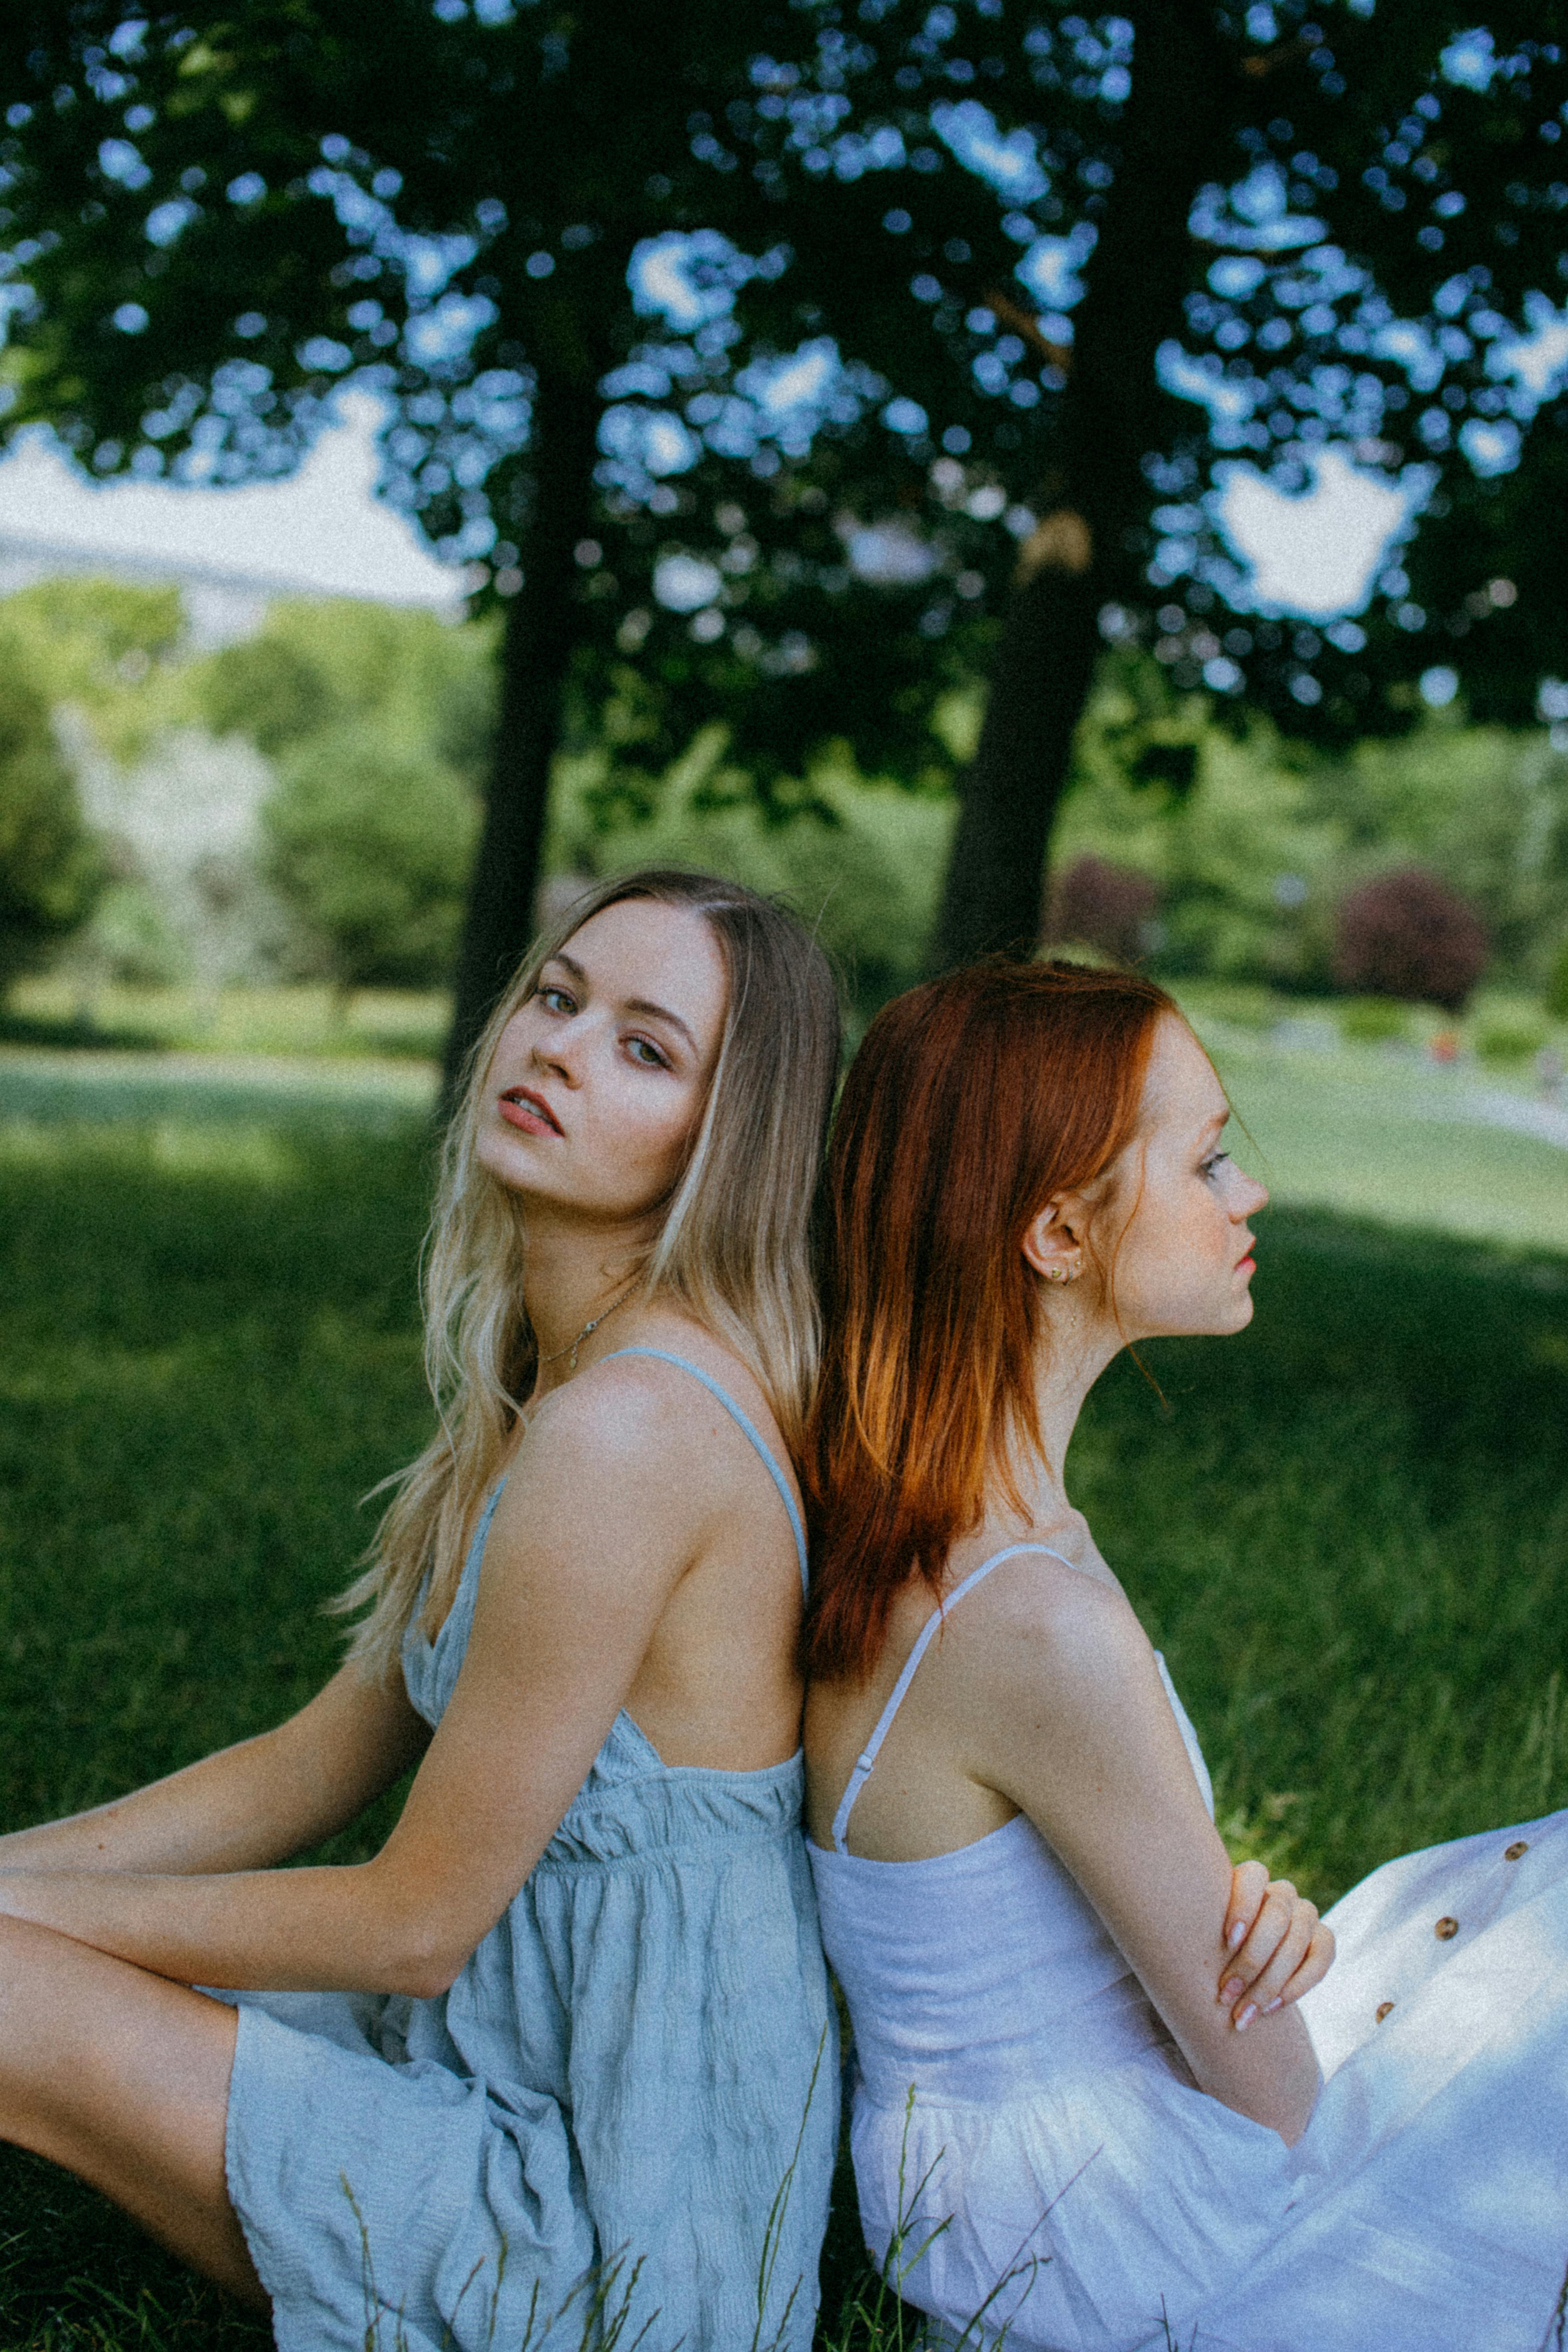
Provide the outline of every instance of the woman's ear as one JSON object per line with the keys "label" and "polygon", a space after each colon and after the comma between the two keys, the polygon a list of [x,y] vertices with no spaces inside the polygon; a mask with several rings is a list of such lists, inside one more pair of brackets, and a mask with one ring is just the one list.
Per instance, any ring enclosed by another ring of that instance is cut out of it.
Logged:
{"label": "woman's ear", "polygon": [[1036,1215],[1026,1230],[1021,1247],[1026,1263],[1045,1280],[1060,1286],[1077,1279],[1085,1269],[1084,1245],[1089,1219],[1088,1204],[1079,1194],[1058,1195]]}

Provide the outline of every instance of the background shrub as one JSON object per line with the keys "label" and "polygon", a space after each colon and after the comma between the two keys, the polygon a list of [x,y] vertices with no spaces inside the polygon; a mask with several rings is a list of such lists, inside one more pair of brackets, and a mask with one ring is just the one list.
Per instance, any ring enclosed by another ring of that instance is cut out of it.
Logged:
{"label": "background shrub", "polygon": [[1554,957],[1550,968],[1545,995],[1545,1009],[1554,1019],[1568,1020],[1568,940],[1565,940]]}
{"label": "background shrub", "polygon": [[428,987],[443,983],[455,955],[479,821],[478,803],[463,780],[423,745],[389,743],[377,729],[351,725],[307,741],[285,760],[281,784],[264,807],[262,819],[270,842],[269,878],[300,923],[303,962],[346,991],[370,985]]}
{"label": "background shrub", "polygon": [[83,823],[74,781],[55,738],[47,703],[22,672],[5,659],[11,650],[0,638],[0,985],[79,927],[90,911],[105,877],[102,863]]}
{"label": "background shrub", "polygon": [[1352,1000],[1339,1013],[1339,1025],[1342,1036],[1349,1043],[1377,1044],[1405,1037],[1408,1033],[1408,1018],[1396,1001],[1387,997],[1372,996]]}
{"label": "background shrub", "polygon": [[1335,976],[1341,986],[1366,994],[1435,1003],[1451,1012],[1460,1012],[1489,959],[1489,940],[1481,922],[1466,902],[1434,875],[1414,866],[1372,879],[1341,901],[1336,926]]}
{"label": "background shrub", "polygon": [[1547,1042],[1547,1033],[1543,1024],[1531,1018],[1498,1018],[1480,1025],[1475,1036],[1476,1052],[1484,1062],[1503,1063],[1521,1061],[1536,1054]]}
{"label": "background shrub", "polygon": [[1124,961],[1133,961],[1147,953],[1152,944],[1151,927],[1161,899],[1160,887],[1145,876],[1088,853],[1078,857],[1055,877],[1049,894],[1046,929],[1048,940],[1088,945]]}

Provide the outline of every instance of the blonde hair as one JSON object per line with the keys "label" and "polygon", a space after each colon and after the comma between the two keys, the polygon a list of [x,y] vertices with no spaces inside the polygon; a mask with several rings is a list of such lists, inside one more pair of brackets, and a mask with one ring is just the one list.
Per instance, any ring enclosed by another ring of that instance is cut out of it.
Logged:
{"label": "blonde hair", "polygon": [[490,1065],[502,1029],[535,989],[542,968],[593,915],[626,899],[647,899],[702,915],[725,961],[729,992],[719,1053],[684,1169],[640,1268],[642,1297],[673,1299],[741,1359],[760,1383],[791,1452],[798,1451],[818,1367],[819,1324],[810,1252],[811,1214],[840,1045],[836,990],[825,954],[791,913],[738,885],[706,874],[651,866],[589,889],[534,947],[498,1004],[465,1065],[460,1102],[448,1128],[423,1268],[426,1374],[441,1425],[419,1457],[384,1484],[395,1489],[361,1576],[330,1607],[344,1612],[372,1604],[352,1636],[349,1654],[384,1677],[429,1580],[423,1615],[432,1624],[448,1609],[461,1574],[464,1542],[474,1503],[491,1485],[535,1372],[537,1348],[522,1298],[527,1239],[520,1203],[475,1156]]}

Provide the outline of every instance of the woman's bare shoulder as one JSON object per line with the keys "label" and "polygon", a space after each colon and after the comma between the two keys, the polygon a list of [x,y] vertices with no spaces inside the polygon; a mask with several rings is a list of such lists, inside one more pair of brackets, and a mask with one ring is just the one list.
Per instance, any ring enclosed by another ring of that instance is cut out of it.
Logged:
{"label": "woman's bare shoulder", "polygon": [[[1093,1700],[1113,1685],[1121,1688],[1130,1664],[1146,1665],[1152,1654],[1147,1638],[1121,1587],[1100,1561],[1087,1530],[1077,1543],[1069,1531],[1055,1531],[1063,1553],[1070,1545],[1083,1564],[1045,1549],[1022,1549],[999,1564],[951,1612],[940,1647],[949,1649],[956,1674],[964,1681],[982,1680],[997,1698],[1011,1695],[1031,1707],[1046,1696]],[[960,1638],[949,1643],[949,1630]]]}
{"label": "woman's bare shoulder", "polygon": [[731,1415],[696,1370],[738,1404],[784,1468],[789,1461],[764,1391],[741,1359],[697,1325],[668,1318],[637,1328],[627,1343],[550,1393],[531,1412],[515,1458],[530,1475],[568,1486],[584,1477],[668,1485],[672,1472],[687,1482],[694,1506],[699,1505],[723,1465],[744,1460],[751,1451],[713,1445],[714,1435],[735,1428]]}

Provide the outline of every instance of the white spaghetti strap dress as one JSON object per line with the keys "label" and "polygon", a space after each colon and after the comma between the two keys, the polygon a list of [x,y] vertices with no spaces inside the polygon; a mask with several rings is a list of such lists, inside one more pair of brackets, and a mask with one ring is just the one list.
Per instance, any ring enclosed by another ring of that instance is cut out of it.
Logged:
{"label": "white spaghetti strap dress", "polygon": [[[1301,2009],[1327,2080],[1297,2147],[1199,2091],[1171,2037],[1079,1886],[1023,1814],[973,1844],[929,1860],[888,1864],[847,1853],[848,1814],[938,1623],[932,1614],[844,1792],[830,1851],[810,1846],[826,1950],[854,2023],[854,2164],[868,2247],[881,2260],[902,2221],[902,2294],[938,2322],[937,2340],[979,2347],[1005,2331],[1016,2352],[1538,2352],[1549,2337],[1568,2258],[1568,1812],[1401,1858],[1372,1874],[1330,1912],[1340,1956]],[[1213,1795],[1198,1744],[1161,1659],[1160,1672],[1207,1804]],[[998,1552],[955,1589],[948,1611],[996,1566],[1030,1544]]]}

